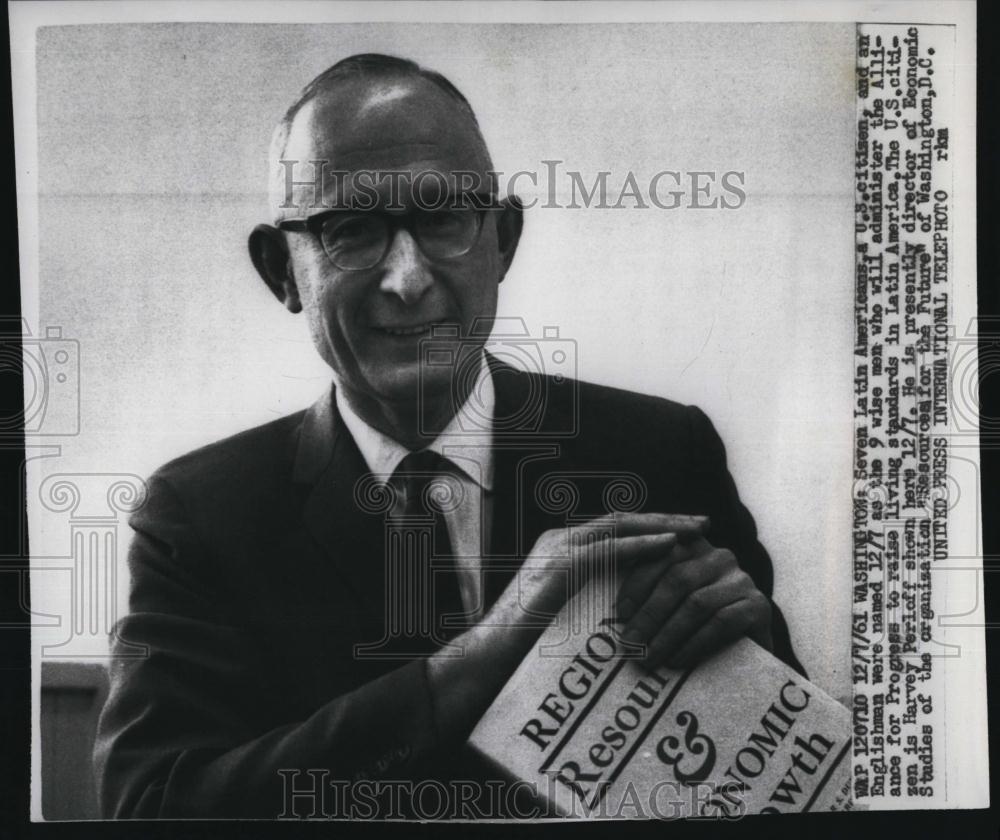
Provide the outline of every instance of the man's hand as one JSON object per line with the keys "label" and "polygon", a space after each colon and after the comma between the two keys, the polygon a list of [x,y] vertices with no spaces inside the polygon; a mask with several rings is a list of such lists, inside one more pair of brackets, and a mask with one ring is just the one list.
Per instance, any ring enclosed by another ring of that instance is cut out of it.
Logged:
{"label": "man's hand", "polygon": [[645,646],[645,662],[650,668],[663,664],[679,669],[690,667],[728,643],[746,635],[768,649],[772,649],[770,601],[756,587],[749,575],[740,568],[732,552],[712,546],[702,534],[681,533],[666,556],[634,565],[619,588],[616,615],[625,622],[624,640]]}
{"label": "man's hand", "polygon": [[600,539],[614,522],[613,551],[621,581],[615,615],[625,622],[624,639],[644,647],[644,662],[651,668],[665,663],[677,669],[692,666],[728,643],[746,635],[771,650],[771,604],[739,566],[732,552],[712,546],[705,537],[709,524],[707,517],[670,514],[613,514],[579,526],[550,530],[539,536],[517,579],[517,605],[531,613],[554,614],[584,581],[610,547]]}
{"label": "man's hand", "polygon": [[[459,658],[444,650],[428,658],[427,672],[435,702],[438,729],[444,739],[465,736],[536,641],[549,621],[587,580],[588,571],[596,570],[611,549],[623,583],[621,607],[632,603],[633,639],[642,643],[652,640],[651,654],[681,653],[694,659],[747,632],[770,632],[756,623],[761,620],[769,628],[769,604],[736,565],[731,553],[714,550],[702,536],[708,522],[706,517],[649,513],[617,513],[577,526],[550,530],[540,535],[517,575],[480,623],[452,641],[464,650]],[[672,647],[691,643],[680,651]],[[612,523],[614,537],[607,536]]]}
{"label": "man's hand", "polygon": [[[541,534],[512,582],[491,611],[488,620],[531,624],[540,628],[548,625],[549,621],[588,580],[610,554],[614,558],[621,580],[633,569],[646,567],[669,556],[680,540],[692,539],[700,533],[707,521],[704,517],[650,513],[616,513],[596,518],[582,525],[551,529]],[[531,621],[531,616],[547,616],[541,623]],[[609,529],[615,535],[609,538]]]}

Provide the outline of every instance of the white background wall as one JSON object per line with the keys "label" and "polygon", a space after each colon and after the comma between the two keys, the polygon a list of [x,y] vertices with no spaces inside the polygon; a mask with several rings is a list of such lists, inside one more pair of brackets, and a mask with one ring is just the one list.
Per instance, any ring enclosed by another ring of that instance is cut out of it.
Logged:
{"label": "white background wall", "polygon": [[[56,472],[149,473],[169,457],[308,405],[327,383],[326,369],[311,349],[303,319],[287,314],[258,280],[246,255],[245,235],[266,216],[267,147],[272,126],[305,81],[350,53],[376,51],[408,56],[447,75],[472,101],[498,170],[540,169],[544,159],[560,159],[590,180],[602,169],[618,184],[629,169],[649,176],[660,170],[744,170],[748,200],[740,210],[531,210],[514,268],[501,288],[500,315],[523,316],[534,334],[553,324],[577,344],[579,377],[698,404],[712,417],[728,447],[731,469],[776,564],[776,598],[788,617],[797,651],[813,679],[836,695],[848,694],[852,402],[854,47],[851,25],[342,25],[338,26],[169,24],[40,29],[37,50],[41,326],[58,325],[81,345],[81,435],[60,440],[62,455],[38,462],[42,476]],[[67,518],[51,514],[33,532],[33,555],[55,557],[69,554]],[[65,576],[43,575],[33,581],[33,606],[38,612],[66,613]]]}

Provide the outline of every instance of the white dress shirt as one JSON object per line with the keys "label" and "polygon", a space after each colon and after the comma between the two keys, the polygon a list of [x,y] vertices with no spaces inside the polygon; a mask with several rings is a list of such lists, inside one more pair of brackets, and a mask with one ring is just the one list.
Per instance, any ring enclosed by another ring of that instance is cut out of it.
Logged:
{"label": "white dress shirt", "polygon": [[[438,437],[426,447],[447,459],[459,469],[454,473],[440,474],[439,480],[458,482],[461,501],[444,515],[455,559],[463,605],[471,620],[476,621],[483,616],[481,560],[490,538],[493,480],[492,424],[495,405],[495,389],[484,353],[479,374],[469,397]],[[342,389],[337,387],[335,397],[338,410],[373,476],[383,484],[389,482],[400,463],[410,450],[365,422],[349,405]],[[397,494],[397,507],[401,510],[403,503],[402,494]]]}

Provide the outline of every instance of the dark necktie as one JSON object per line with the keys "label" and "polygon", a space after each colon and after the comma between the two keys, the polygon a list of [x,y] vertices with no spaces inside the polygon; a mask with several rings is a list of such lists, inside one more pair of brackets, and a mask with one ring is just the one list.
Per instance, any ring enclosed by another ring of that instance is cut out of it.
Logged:
{"label": "dark necktie", "polygon": [[451,509],[457,501],[455,493],[461,493],[461,484],[451,472],[448,460],[434,452],[424,450],[408,454],[401,462],[393,476],[403,488],[405,503],[401,512],[393,518],[402,555],[396,568],[410,579],[408,588],[415,597],[409,601],[416,614],[405,624],[414,629],[414,634],[428,640],[427,650],[432,650],[455,635],[460,628],[442,624],[443,616],[460,614],[464,611],[458,581],[453,552],[443,511]]}

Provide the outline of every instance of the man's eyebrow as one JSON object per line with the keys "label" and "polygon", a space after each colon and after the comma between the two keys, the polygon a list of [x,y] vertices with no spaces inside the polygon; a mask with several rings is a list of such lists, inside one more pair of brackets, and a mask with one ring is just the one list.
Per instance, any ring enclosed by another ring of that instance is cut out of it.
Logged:
{"label": "man's eyebrow", "polygon": [[[481,210],[502,208],[502,203],[497,195],[491,191],[478,189],[460,190],[447,189],[434,203],[434,207],[420,208],[420,201],[414,204],[416,209],[453,209],[460,206]],[[312,215],[315,218],[341,213],[361,213],[384,212],[386,202],[377,199],[374,206],[357,207],[355,196],[345,200],[326,204],[323,210]],[[406,207],[395,208],[406,211]]]}

